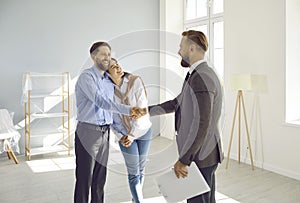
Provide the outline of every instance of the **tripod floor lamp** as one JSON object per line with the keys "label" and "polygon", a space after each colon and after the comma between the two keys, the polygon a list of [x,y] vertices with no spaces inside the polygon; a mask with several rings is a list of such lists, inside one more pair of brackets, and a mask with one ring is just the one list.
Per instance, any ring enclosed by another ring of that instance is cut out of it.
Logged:
{"label": "tripod floor lamp", "polygon": [[[253,85],[252,76],[251,74],[248,74],[244,75],[232,75],[229,82],[230,89],[237,90],[237,94],[235,107],[232,125],[230,140],[228,150],[228,152],[226,164],[226,169],[228,169],[228,165],[230,157],[230,154],[233,137],[236,118],[237,113],[238,115],[238,163],[240,163],[240,159],[241,139],[241,114],[243,111],[244,122],[245,120],[245,126],[248,144],[248,147],[250,155],[251,164],[252,170],[254,170],[254,166],[253,162],[252,151],[251,147],[249,131],[246,113],[245,104],[243,94],[243,90],[250,90],[251,92]],[[241,109],[242,106],[242,111]]]}

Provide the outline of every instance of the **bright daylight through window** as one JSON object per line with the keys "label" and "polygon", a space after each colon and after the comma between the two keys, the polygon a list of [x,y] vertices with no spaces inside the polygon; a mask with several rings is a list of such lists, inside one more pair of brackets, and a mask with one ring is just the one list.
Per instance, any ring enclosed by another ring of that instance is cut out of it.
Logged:
{"label": "bright daylight through window", "polygon": [[208,37],[209,41],[209,49],[207,55],[207,59],[211,66],[215,68],[220,78],[223,80],[224,74],[224,37],[223,18],[224,14],[223,3],[224,0],[184,0],[184,11],[185,15],[184,24],[185,29],[188,30],[192,29],[201,31]]}

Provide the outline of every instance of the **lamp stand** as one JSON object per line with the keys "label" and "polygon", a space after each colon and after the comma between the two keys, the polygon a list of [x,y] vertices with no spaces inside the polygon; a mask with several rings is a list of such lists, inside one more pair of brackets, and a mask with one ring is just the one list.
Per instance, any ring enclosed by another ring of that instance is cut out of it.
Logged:
{"label": "lamp stand", "polygon": [[241,102],[242,104],[243,110],[245,123],[247,138],[248,142],[248,146],[250,154],[251,164],[252,170],[254,170],[254,166],[253,162],[251,146],[249,132],[248,127],[246,114],[244,100],[242,90],[238,90],[236,101],[235,109],[234,114],[232,126],[231,135],[229,145],[227,158],[226,165],[226,169],[228,169],[228,165],[230,156],[230,152],[232,143],[234,129],[237,111],[238,108],[238,162],[240,165],[240,148],[241,142],[240,144],[241,138],[240,140],[241,124]]}

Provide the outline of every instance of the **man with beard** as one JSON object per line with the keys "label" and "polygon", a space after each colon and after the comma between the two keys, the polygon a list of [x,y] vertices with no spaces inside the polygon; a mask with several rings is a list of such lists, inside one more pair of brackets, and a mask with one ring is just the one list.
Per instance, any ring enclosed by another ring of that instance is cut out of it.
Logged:
{"label": "man with beard", "polygon": [[83,71],[80,75],[76,84],[75,88],[77,111],[77,118],[78,122],[75,134],[76,175],[76,181],[74,195],[74,203],[87,203],[89,198],[89,192],[91,187],[91,203],[100,203],[104,202],[104,193],[103,189],[106,180],[107,162],[108,161],[110,125],[113,121],[112,112],[129,115],[133,118],[137,118],[147,113],[145,109],[118,104],[113,102],[114,94],[114,87],[106,72],[111,59],[111,48],[109,44],[105,42],[95,42],[90,49],[90,53],[91,57],[94,62],[94,66]]}
{"label": "man with beard", "polygon": [[180,45],[179,54],[182,58],[181,65],[189,69],[183,85],[181,93],[174,99],[157,105],[149,106],[149,111],[151,116],[175,112],[175,122],[176,138],[179,155],[178,161],[174,164],[174,170],[177,178],[184,178],[188,176],[188,167],[194,161],[204,177],[210,187],[211,191],[191,198],[186,201],[189,203],[215,203],[215,172],[219,163],[223,160],[223,154],[221,146],[219,123],[221,113],[223,94],[220,82],[215,72],[208,65],[204,59],[205,53],[208,49],[208,42],[206,37],[202,32],[193,30],[182,32],[182,39]]}

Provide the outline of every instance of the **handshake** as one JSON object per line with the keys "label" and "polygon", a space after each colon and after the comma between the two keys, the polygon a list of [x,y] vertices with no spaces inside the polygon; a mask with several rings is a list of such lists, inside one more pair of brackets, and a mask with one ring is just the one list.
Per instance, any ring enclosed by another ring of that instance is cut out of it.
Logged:
{"label": "handshake", "polygon": [[131,107],[130,110],[130,118],[133,119],[137,119],[141,117],[142,116],[146,115],[147,111],[146,106],[145,108],[135,107]]}

